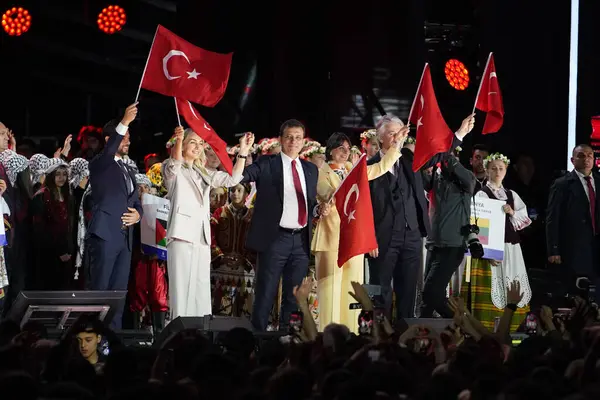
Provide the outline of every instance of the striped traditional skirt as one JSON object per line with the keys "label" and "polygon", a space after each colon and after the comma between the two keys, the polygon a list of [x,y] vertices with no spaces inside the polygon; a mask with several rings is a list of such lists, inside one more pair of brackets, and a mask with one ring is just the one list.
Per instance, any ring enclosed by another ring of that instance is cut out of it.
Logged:
{"label": "striped traditional skirt", "polygon": [[[476,318],[487,328],[493,331],[494,327],[495,319],[501,317],[503,313],[503,309],[499,309],[493,304],[491,295],[492,287],[492,268],[502,268],[502,266],[491,266],[490,261],[484,260],[472,259],[471,266],[471,314]],[[511,324],[511,332],[515,332],[529,311],[529,305],[522,308],[518,308],[513,317]],[[465,269],[461,291],[461,295],[467,305],[468,292],[469,288],[466,278],[467,269]]]}

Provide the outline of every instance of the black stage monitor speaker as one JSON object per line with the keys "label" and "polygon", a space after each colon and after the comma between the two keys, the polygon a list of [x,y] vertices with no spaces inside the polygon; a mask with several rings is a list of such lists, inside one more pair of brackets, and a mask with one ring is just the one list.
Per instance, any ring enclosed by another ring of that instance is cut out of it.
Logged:
{"label": "black stage monitor speaker", "polygon": [[179,317],[172,321],[163,329],[155,343],[155,347],[161,347],[164,342],[172,335],[183,330],[195,329],[206,334],[210,333],[211,340],[216,341],[219,333],[228,331],[238,327],[247,329],[253,333],[253,328],[251,323],[246,317],[238,317],[216,316],[209,315],[201,317]]}
{"label": "black stage monitor speaker", "polygon": [[29,321],[37,321],[50,330],[64,330],[71,326],[76,319],[82,314],[97,314],[100,320],[109,325],[118,307],[124,307],[127,291],[24,291],[19,293],[8,314],[8,318],[13,320],[22,326]]}

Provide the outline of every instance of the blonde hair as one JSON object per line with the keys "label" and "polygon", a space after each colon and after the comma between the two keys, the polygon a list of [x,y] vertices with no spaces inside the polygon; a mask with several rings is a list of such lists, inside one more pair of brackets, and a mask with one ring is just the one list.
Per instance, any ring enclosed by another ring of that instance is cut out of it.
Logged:
{"label": "blonde hair", "polygon": [[[204,146],[202,144],[200,154],[201,155],[197,158],[199,159],[194,160],[194,166],[200,169],[201,172],[206,173],[205,168],[206,158],[204,150]],[[188,128],[184,130],[184,135],[182,143],[182,147],[187,139],[191,134],[195,134],[199,137],[192,129]],[[200,139],[204,145],[204,141],[201,137]]]}

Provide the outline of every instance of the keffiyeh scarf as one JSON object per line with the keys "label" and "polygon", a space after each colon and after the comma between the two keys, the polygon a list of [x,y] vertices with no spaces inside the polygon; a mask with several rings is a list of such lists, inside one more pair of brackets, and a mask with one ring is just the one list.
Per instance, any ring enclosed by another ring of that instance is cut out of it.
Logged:
{"label": "keffiyeh scarf", "polygon": [[16,182],[18,174],[26,169],[29,165],[29,160],[25,157],[18,154],[11,150],[8,149],[0,153],[0,162],[4,167],[9,180],[13,186]]}
{"label": "keffiyeh scarf", "polygon": [[147,175],[138,173],[136,173],[135,177],[137,186],[138,185],[147,185],[149,189],[150,188],[152,187],[152,184],[150,180]]}
{"label": "keffiyeh scarf", "polygon": [[70,163],[71,172],[71,176],[70,183],[71,187],[74,188],[78,187],[83,179],[89,177],[89,162],[82,158],[74,158]]}
{"label": "keffiyeh scarf", "polygon": [[49,158],[43,154],[39,153],[33,155],[29,161],[29,166],[31,175],[31,179],[33,184],[38,183],[40,178],[45,172],[49,164]]}
{"label": "keffiyeh scarf", "polygon": [[123,164],[130,169],[133,169],[137,175],[138,172],[139,174],[139,169],[136,163],[128,157],[124,157],[123,160]]}

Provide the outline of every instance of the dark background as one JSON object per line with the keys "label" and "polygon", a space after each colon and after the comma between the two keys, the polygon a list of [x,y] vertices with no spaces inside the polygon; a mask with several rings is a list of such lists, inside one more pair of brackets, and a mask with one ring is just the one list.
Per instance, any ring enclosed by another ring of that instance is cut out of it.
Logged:
{"label": "dark background", "polygon": [[[374,124],[382,112],[394,112],[405,120],[425,61],[430,62],[438,101],[448,125],[455,130],[472,109],[481,74],[489,51],[493,49],[506,112],[504,127],[497,135],[480,136],[484,115],[479,115],[477,126],[465,144],[466,149],[474,142],[485,142],[513,157],[519,150],[533,153],[541,167],[564,170],[566,162],[570,2],[557,2],[550,7],[547,2],[507,0],[412,0],[255,2],[226,0],[115,0],[111,2],[96,0],[1,0],[1,9],[22,5],[32,13],[32,28],[20,37],[11,37],[0,31],[0,119],[20,137],[61,138],[87,124],[102,125],[134,100],[156,25],[160,23],[202,48],[223,52],[234,51],[231,77],[225,97],[216,107],[198,109],[227,142],[234,144],[233,133],[251,130],[261,137],[276,136],[280,122],[291,117],[305,121],[310,136],[323,142],[334,130],[345,130],[356,140],[361,130]],[[599,9],[597,2],[582,0],[580,40],[578,142],[588,142],[591,116],[600,113],[595,91],[599,64],[596,52],[599,29],[592,19]],[[171,99],[142,90],[139,120],[132,129],[132,155],[139,158],[148,152],[162,149],[177,121]],[[95,21],[102,8],[110,4],[120,4],[128,14],[124,31],[108,36],[98,29]],[[450,87],[443,76],[444,62],[450,57],[460,58],[471,72],[470,88],[461,92]]]}

